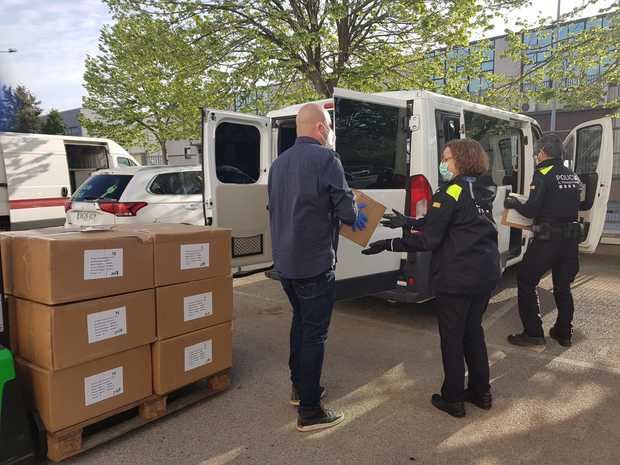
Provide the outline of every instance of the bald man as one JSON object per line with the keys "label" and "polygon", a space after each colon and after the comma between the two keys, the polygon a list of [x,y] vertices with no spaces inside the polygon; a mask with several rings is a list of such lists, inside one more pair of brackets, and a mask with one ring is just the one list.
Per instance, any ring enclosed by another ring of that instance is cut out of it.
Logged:
{"label": "bald man", "polygon": [[335,298],[335,265],[340,223],[351,225],[356,229],[364,229],[367,221],[363,204],[356,205],[353,195],[346,182],[343,168],[336,153],[329,147],[334,138],[329,115],[319,104],[306,104],[299,110],[296,120],[297,138],[294,145],[282,153],[272,165],[269,174],[269,208],[272,237],[274,268],[280,275],[282,286],[290,301],[293,311],[290,339],[290,354],[289,363],[292,386],[291,404],[298,406],[297,430],[310,431],[335,426],[345,418],[343,413],[324,408],[320,402],[326,390],[320,385],[325,343]]}

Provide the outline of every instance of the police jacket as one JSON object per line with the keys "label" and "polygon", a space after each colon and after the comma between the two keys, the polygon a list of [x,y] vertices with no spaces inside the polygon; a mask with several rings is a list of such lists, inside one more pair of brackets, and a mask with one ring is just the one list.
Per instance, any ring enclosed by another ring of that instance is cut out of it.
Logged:
{"label": "police jacket", "polygon": [[439,188],[434,194],[431,206],[421,231],[392,240],[391,250],[405,252],[432,251],[432,284],[435,293],[442,293],[472,295],[489,293],[496,287],[501,275],[497,228],[492,218],[490,197],[492,193],[473,178],[459,176],[449,183]]}
{"label": "police jacket", "polygon": [[537,165],[530,188],[529,198],[524,204],[515,205],[515,209],[523,216],[534,219],[534,224],[546,223],[557,224],[577,221],[580,201],[580,179],[573,171],[564,166],[561,159],[548,159]]}

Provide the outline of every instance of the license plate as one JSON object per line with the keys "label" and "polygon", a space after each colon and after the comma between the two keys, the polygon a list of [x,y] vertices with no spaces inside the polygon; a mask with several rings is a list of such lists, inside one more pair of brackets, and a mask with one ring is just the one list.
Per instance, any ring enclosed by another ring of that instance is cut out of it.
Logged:
{"label": "license plate", "polygon": [[78,221],[90,222],[94,222],[96,217],[96,213],[94,212],[79,211],[77,212],[76,213],[76,217]]}

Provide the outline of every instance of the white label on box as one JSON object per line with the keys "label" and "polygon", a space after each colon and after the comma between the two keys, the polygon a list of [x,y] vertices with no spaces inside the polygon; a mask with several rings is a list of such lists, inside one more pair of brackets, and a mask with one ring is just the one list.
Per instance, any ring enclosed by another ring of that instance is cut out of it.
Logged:
{"label": "white label on box", "polygon": [[209,266],[209,243],[203,243],[199,244],[185,244],[180,246],[180,266],[181,270],[195,269],[198,268],[205,268]]}
{"label": "white label on box", "polygon": [[123,366],[84,378],[85,394],[85,405],[88,406],[122,394],[124,393],[123,384]]}
{"label": "white label on box", "polygon": [[212,340],[210,339],[191,346],[185,347],[184,358],[185,359],[184,370],[186,372],[191,370],[208,364],[212,362]]}
{"label": "white label on box", "polygon": [[101,279],[123,277],[123,248],[114,249],[84,250],[84,280]]}
{"label": "white label on box", "polygon": [[127,334],[126,311],[126,306],[114,309],[95,313],[87,315],[88,339],[89,344],[95,343],[104,340],[120,336]]}
{"label": "white label on box", "polygon": [[2,294],[0,294],[0,333],[4,332],[4,322],[3,318],[4,308],[3,309],[4,295]]}
{"label": "white label on box", "polygon": [[185,322],[209,316],[213,314],[212,297],[212,292],[205,293],[184,297],[184,320]]}

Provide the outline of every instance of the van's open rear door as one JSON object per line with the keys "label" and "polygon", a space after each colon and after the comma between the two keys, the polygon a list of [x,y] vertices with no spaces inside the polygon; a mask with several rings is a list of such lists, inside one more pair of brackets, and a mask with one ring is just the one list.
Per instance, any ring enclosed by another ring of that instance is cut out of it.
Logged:
{"label": "van's open rear door", "polygon": [[[336,150],[339,154],[350,186],[363,192],[385,206],[389,214],[393,208],[403,213],[405,205],[406,189],[409,178],[410,147],[409,104],[406,100],[336,88],[334,92],[334,124],[336,139]],[[402,254],[389,252],[368,256],[362,255],[360,246],[341,236],[336,273],[338,299],[381,292],[395,288],[400,270]],[[379,225],[371,240],[376,240],[401,236],[402,230],[389,229]]]}
{"label": "van's open rear door", "polygon": [[585,122],[573,129],[564,142],[565,154],[568,164],[577,174],[585,187],[580,208],[579,219],[584,223],[587,235],[585,240],[580,246],[581,252],[593,253],[596,249],[603,231],[611,185],[613,166],[613,132],[612,121],[610,117]]}
{"label": "van's open rear door", "polygon": [[271,130],[269,119],[245,114],[205,109],[203,117],[203,134],[204,148],[203,166],[205,177],[205,210],[207,218],[211,218],[214,226],[232,229],[232,263],[234,267],[263,264],[270,265],[272,259],[271,242],[267,206],[267,175],[270,162]]}

